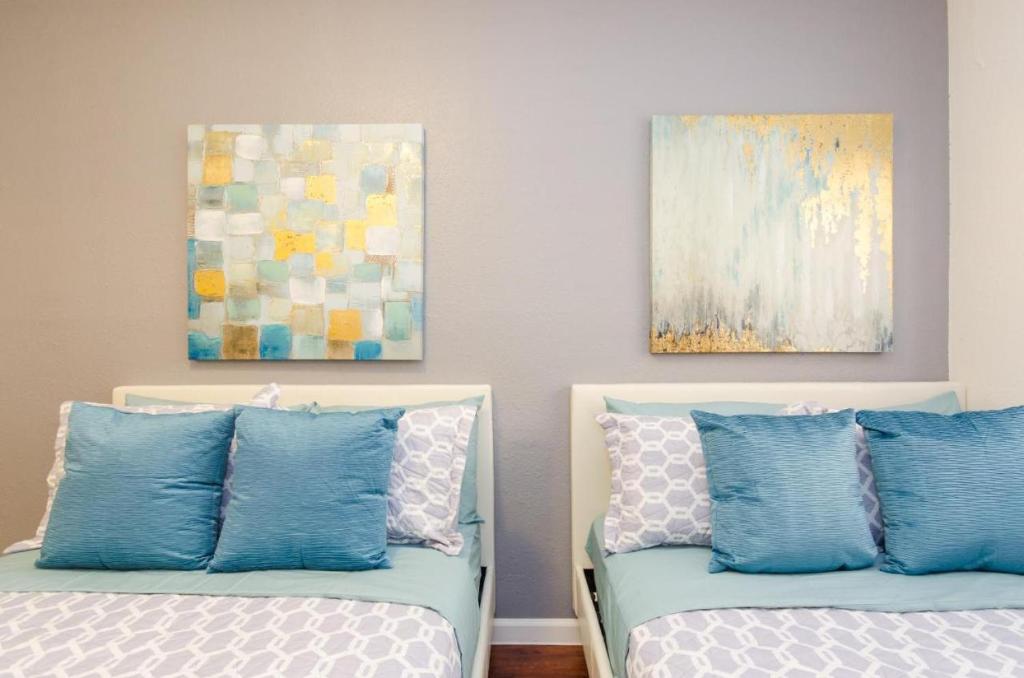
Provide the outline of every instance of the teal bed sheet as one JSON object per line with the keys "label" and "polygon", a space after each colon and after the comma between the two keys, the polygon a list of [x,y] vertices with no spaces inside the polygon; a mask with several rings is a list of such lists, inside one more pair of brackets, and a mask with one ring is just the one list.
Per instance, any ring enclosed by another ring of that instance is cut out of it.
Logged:
{"label": "teal bed sheet", "polygon": [[711,548],[696,546],[660,547],[628,553],[603,555],[603,514],[592,525],[586,548],[594,567],[596,588],[611,666],[615,675],[624,678],[630,630],[659,617],[687,611],[732,608],[831,608],[887,612],[908,612],[1024,608],[1024,576],[986,572],[961,572],[912,576],[883,573],[878,569],[881,557],[871,569],[809,574],[746,574],[735,572],[708,573]]}
{"label": "teal bed sheet", "polygon": [[0,592],[68,592],[256,597],[312,597],[395,603],[424,607],[436,611],[454,627],[461,654],[463,676],[468,677],[472,668],[479,630],[479,594],[481,555],[480,525],[460,525],[465,545],[460,556],[447,556],[431,548],[413,545],[390,545],[388,551],[393,567],[389,569],[349,572],[298,570],[208,574],[203,571],[157,571],[45,570],[33,566],[39,552],[35,550],[0,557]]}

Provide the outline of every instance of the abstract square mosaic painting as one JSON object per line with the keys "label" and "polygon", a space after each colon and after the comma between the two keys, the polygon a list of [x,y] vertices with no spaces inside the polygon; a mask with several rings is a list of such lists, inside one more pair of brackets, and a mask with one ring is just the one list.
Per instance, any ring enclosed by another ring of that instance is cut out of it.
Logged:
{"label": "abstract square mosaic painting", "polygon": [[250,125],[217,124],[188,126],[188,354],[194,360],[284,360],[291,359],[422,360],[423,330],[423,128],[419,125],[306,125],[302,124]]}
{"label": "abstract square mosaic painting", "polygon": [[893,116],[885,114],[825,115],[655,116],[652,127],[652,320],[649,334],[652,353],[773,352],[891,352],[893,344],[892,174]]}

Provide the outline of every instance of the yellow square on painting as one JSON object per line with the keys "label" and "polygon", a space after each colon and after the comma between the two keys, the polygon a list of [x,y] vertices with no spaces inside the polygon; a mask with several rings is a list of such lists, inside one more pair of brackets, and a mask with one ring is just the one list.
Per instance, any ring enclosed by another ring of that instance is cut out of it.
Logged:
{"label": "yellow square on painting", "polygon": [[324,276],[330,276],[334,271],[334,255],[330,252],[324,251],[316,254],[315,261],[315,271],[317,275]]}
{"label": "yellow square on painting", "polygon": [[363,220],[348,220],[344,222],[345,238],[345,250],[365,250],[365,237],[367,226],[367,222]]}
{"label": "yellow square on painting", "polygon": [[313,200],[321,200],[328,204],[332,204],[336,202],[336,177],[333,175],[311,175],[306,177],[305,194],[305,198]]}
{"label": "yellow square on painting", "polygon": [[295,235],[294,248],[296,253],[311,254],[315,252],[316,248],[316,238],[315,233],[303,233]]}
{"label": "yellow square on painting", "polygon": [[231,183],[232,179],[232,160],[231,156],[223,155],[208,155],[204,157],[203,168],[203,183],[209,185],[219,185]]}
{"label": "yellow square on painting", "polygon": [[204,151],[207,156],[226,156],[230,157],[234,152],[234,142],[235,134],[231,132],[221,131],[211,131],[206,133],[204,140]]}
{"label": "yellow square on painting", "polygon": [[276,260],[283,261],[288,259],[295,251],[295,243],[296,235],[293,231],[281,229],[273,232],[275,243],[275,249],[274,256]]}
{"label": "yellow square on painting", "polygon": [[332,341],[355,341],[360,339],[362,335],[362,329],[361,312],[356,309],[349,309],[345,310],[333,310],[329,312],[329,321],[328,338]]}
{"label": "yellow square on painting", "polygon": [[370,194],[366,200],[367,217],[366,223],[371,226],[393,226],[397,225],[397,203],[395,194]]}
{"label": "yellow square on painting", "polygon": [[193,284],[195,291],[199,296],[210,299],[220,299],[224,297],[225,289],[225,277],[223,271],[218,269],[201,269],[194,272]]}

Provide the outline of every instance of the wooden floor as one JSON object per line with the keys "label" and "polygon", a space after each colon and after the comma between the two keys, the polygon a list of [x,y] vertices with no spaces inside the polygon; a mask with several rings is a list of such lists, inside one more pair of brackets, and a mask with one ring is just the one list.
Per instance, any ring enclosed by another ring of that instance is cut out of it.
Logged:
{"label": "wooden floor", "polygon": [[489,678],[587,678],[588,674],[582,650],[579,645],[492,645]]}

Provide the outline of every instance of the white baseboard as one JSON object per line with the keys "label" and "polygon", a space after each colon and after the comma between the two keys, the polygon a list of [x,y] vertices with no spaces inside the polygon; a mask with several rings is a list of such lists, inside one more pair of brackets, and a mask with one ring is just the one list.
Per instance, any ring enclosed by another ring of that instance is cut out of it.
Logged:
{"label": "white baseboard", "polygon": [[574,618],[495,618],[492,644],[511,645],[521,644],[528,645],[580,645],[580,640],[578,630],[578,621]]}

